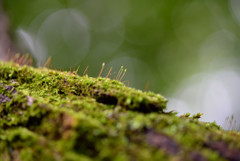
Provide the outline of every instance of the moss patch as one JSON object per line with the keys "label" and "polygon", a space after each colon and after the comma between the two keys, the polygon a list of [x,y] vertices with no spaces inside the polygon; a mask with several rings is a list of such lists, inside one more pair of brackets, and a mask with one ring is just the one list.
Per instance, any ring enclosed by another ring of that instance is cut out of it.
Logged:
{"label": "moss patch", "polygon": [[3,160],[34,160],[35,157],[39,160],[84,160],[88,161],[93,160],[114,160],[118,161],[123,160],[144,160],[216,160],[240,160],[238,153],[240,153],[240,133],[224,131],[214,123],[205,123],[198,120],[202,114],[196,114],[191,117],[187,114],[179,117],[172,113],[167,111],[166,106],[167,100],[159,94],[155,94],[151,92],[145,92],[127,87],[122,83],[118,81],[105,78],[93,78],[86,76],[81,77],[67,72],[61,72],[43,68],[34,68],[11,63],[0,62],[0,157]]}

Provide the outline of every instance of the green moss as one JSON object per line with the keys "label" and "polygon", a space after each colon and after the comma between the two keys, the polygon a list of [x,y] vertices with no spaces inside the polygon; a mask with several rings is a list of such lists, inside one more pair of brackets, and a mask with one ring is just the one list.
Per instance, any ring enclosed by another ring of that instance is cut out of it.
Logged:
{"label": "green moss", "polygon": [[[114,160],[118,161],[125,160],[195,160],[195,158],[201,158],[207,160],[230,160],[237,157],[235,153],[240,151],[240,135],[235,132],[225,132],[215,123],[205,123],[198,120],[202,114],[191,115],[189,113],[179,117],[175,114],[171,112],[167,112],[166,106],[167,100],[159,94],[155,94],[151,92],[145,92],[127,87],[119,81],[102,78],[93,78],[86,76],[82,77],[66,72],[60,72],[43,68],[36,69],[28,66],[21,66],[12,63],[0,62],[0,94],[8,98],[6,102],[0,102],[0,158],[5,158],[2,160],[34,160],[35,157],[41,160]],[[222,153],[222,150],[229,154]]]}

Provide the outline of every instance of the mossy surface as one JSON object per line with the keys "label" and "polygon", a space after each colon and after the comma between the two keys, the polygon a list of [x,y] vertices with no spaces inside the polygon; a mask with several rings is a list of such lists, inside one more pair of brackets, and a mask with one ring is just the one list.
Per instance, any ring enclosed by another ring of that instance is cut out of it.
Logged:
{"label": "mossy surface", "polygon": [[21,66],[12,63],[0,62],[0,160],[7,161],[14,160],[18,161],[43,160],[72,161],[79,160],[83,161],[100,160],[118,161],[175,160],[197,160],[201,161],[210,160],[240,160],[240,133],[223,131],[219,126],[214,123],[205,123],[198,120],[200,113],[191,117],[188,114],[181,117],[176,116],[175,114],[167,111],[166,107],[167,101],[163,96],[149,92],[145,92],[127,87],[122,83],[118,81],[105,78],[93,78],[86,76],[81,77],[69,72],[61,72],[44,68],[34,68],[27,66]]}

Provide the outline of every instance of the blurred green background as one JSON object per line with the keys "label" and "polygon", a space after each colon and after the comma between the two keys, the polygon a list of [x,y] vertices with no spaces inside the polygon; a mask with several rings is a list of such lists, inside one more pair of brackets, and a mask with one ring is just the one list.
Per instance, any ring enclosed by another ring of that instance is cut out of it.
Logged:
{"label": "blurred green background", "polygon": [[[186,0],[182,1],[178,0],[50,0],[2,0],[2,5],[10,20],[11,35],[19,52],[32,54],[38,64],[43,65],[48,57],[52,55],[52,67],[69,69],[69,67],[76,68],[80,63],[81,67],[79,72],[79,76],[88,65],[88,76],[97,77],[103,61],[106,65],[102,76],[107,74],[108,69],[112,66],[116,74],[122,65],[128,69],[123,81],[129,80],[131,87],[142,89],[149,83],[148,90],[162,94],[169,99],[168,110],[175,110],[181,114],[188,112],[193,113],[199,112],[204,113],[202,121],[215,121],[223,126],[226,117],[233,115],[237,121],[235,128],[239,128],[240,118],[238,117],[240,113],[240,57],[240,1],[236,0]],[[228,130],[229,126],[224,128]]]}

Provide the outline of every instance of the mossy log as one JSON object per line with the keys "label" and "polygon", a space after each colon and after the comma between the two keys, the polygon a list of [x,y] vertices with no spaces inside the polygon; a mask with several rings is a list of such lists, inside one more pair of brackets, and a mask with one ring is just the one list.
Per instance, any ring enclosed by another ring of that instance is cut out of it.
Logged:
{"label": "mossy log", "polygon": [[127,87],[121,82],[107,78],[94,78],[86,76],[79,76],[70,72],[63,72],[42,68],[35,68],[7,62],[0,62],[0,161],[30,161],[34,160],[43,161],[89,161],[93,160],[116,161],[159,161],[163,160],[180,161],[185,161],[189,160],[200,161],[214,160],[221,161],[227,160],[236,161],[240,161],[240,134],[234,131],[224,131],[215,123],[208,123],[199,121],[200,114],[189,116],[188,114],[180,117],[172,112],[168,112],[166,108],[167,100],[159,94],[155,94],[151,92],[145,92]]}

